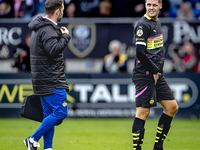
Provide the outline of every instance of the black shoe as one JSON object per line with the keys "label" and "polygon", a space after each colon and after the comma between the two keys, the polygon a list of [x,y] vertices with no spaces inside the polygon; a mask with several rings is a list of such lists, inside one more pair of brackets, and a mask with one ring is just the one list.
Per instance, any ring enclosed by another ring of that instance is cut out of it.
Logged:
{"label": "black shoe", "polygon": [[[161,150],[159,149],[154,149],[154,148],[151,150]],[[163,150],[165,150],[164,148]]]}
{"label": "black shoe", "polygon": [[33,137],[32,139],[29,135],[29,137],[27,137],[24,141],[25,146],[29,149],[27,150],[37,150],[37,147],[40,147],[40,144],[37,142],[33,140]]}

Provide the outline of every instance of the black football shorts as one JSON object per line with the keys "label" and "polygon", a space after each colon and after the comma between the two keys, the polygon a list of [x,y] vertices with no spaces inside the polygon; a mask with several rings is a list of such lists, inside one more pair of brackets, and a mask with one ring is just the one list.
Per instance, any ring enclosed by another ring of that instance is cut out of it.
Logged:
{"label": "black football shorts", "polygon": [[148,108],[152,107],[157,106],[157,102],[161,101],[162,100],[173,100],[175,99],[171,90],[168,84],[163,76],[162,77],[161,75],[157,81],[156,87],[153,80],[135,80],[134,82],[136,90],[135,98],[136,106],[137,107],[143,107]]}

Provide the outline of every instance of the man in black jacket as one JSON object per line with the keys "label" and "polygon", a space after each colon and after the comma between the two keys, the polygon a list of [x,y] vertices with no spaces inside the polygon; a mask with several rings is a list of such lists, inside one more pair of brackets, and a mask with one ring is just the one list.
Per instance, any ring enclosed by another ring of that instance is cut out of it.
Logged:
{"label": "man in black jacket", "polygon": [[31,69],[32,82],[34,94],[40,96],[41,101],[43,109],[44,118],[42,123],[38,129],[30,136],[24,140],[25,145],[27,146],[28,150],[36,150],[40,146],[38,142],[43,135],[44,147],[45,150],[52,150],[52,144],[54,132],[54,126],[60,124],[63,119],[67,117],[67,105],[66,101],[67,96],[68,88],[65,76],[64,69],[63,51],[67,46],[70,40],[69,31],[64,27],[59,28],[56,23],[62,20],[64,6],[63,4],[63,0],[46,0],[45,5],[46,13],[46,17],[39,16],[28,24],[29,28],[32,32],[31,41],[30,53]]}

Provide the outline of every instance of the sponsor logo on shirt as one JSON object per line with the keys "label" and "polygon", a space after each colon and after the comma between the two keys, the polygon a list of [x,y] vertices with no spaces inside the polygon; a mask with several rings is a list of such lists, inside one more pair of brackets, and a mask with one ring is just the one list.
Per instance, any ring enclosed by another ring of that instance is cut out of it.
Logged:
{"label": "sponsor logo on shirt", "polygon": [[163,36],[164,35],[160,34],[158,35],[157,35],[153,37],[148,38],[147,41],[147,49],[154,49],[158,48],[163,47]]}

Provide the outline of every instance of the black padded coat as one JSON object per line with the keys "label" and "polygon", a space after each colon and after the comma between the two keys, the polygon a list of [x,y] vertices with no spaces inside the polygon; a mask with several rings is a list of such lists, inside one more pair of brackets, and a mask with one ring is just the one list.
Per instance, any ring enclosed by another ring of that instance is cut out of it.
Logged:
{"label": "black padded coat", "polygon": [[41,17],[43,16],[38,16],[38,17],[30,22],[28,26],[32,33],[31,37],[30,56],[31,70],[31,74],[33,89],[35,95],[49,95],[54,93],[54,88],[61,89],[66,89],[66,91],[68,91],[68,87],[65,75],[64,68],[63,50],[67,47],[69,41],[70,41],[71,37],[67,34],[66,33],[62,34],[59,27],[54,23],[46,18]]}

